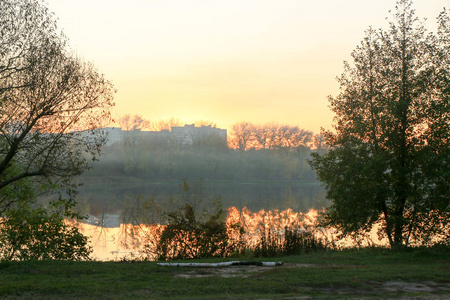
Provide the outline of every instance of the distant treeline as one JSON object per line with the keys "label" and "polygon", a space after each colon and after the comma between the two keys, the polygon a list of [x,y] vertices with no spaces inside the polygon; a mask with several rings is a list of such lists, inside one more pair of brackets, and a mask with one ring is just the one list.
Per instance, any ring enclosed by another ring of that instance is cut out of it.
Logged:
{"label": "distant treeline", "polygon": [[[320,134],[315,134],[311,131],[299,128],[298,126],[293,126],[284,124],[280,125],[275,123],[256,124],[244,121],[232,125],[228,133],[228,147],[231,149],[245,150],[276,149],[294,149],[300,147],[306,147],[312,149],[326,149],[325,138]],[[151,121],[143,119],[141,115],[124,115],[116,121],[124,132],[132,132],[135,130],[148,130],[153,131],[170,130],[174,127],[184,126],[186,123],[177,118],[172,118],[167,120]],[[193,123],[197,127],[206,126],[217,127],[217,124],[211,121],[200,120]],[[206,140],[197,140],[195,146],[208,147],[219,141]],[[161,143],[167,143],[167,140],[162,140]],[[124,139],[128,138],[124,134]]]}
{"label": "distant treeline", "polygon": [[86,175],[93,176],[127,176],[152,180],[180,180],[184,179],[195,180],[201,179],[222,180],[292,180],[315,181],[316,177],[307,162],[312,151],[326,151],[320,136],[293,126],[282,126],[270,124],[264,125],[256,125],[249,123],[244,122],[233,125],[228,137],[228,147],[219,139],[212,137],[206,137],[202,139],[194,139],[190,145],[180,145],[177,141],[162,137],[149,140],[136,138],[130,139],[125,133],[123,141],[105,147],[103,155],[98,162],[93,164],[93,169]]}
{"label": "distant treeline", "polygon": [[295,150],[304,148],[322,150],[326,149],[325,138],[320,134],[314,134],[313,132],[299,128],[298,126],[280,125],[272,123],[260,124],[255,124],[247,122],[241,122],[232,125],[228,140],[228,146],[233,149],[246,150],[274,149]]}

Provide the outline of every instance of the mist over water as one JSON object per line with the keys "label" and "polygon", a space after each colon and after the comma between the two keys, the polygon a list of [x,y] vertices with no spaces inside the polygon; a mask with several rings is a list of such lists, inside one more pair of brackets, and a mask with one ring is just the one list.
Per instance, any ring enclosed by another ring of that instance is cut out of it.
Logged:
{"label": "mist over water", "polygon": [[[324,188],[316,182],[309,183],[295,182],[239,182],[235,181],[223,182],[217,182],[204,180],[201,183],[202,192],[205,197],[218,197],[224,208],[233,206],[240,208],[246,207],[252,210],[271,209],[286,209],[290,208],[299,211],[305,212],[312,208],[316,209],[320,209],[328,205],[325,195]],[[79,196],[81,206],[88,205],[94,210],[101,210],[102,212],[113,213],[119,212],[130,203],[139,196],[161,202],[177,197],[180,193],[180,185],[182,181],[158,182],[142,182],[138,180],[132,184],[126,184],[118,182],[108,182],[106,178],[106,182],[92,181],[86,184],[81,190]],[[124,185],[130,185],[127,187],[120,187]]]}
{"label": "mist over water", "polygon": [[104,148],[100,160],[92,164],[92,169],[79,179],[83,183],[78,198],[78,209],[84,214],[95,216],[102,214],[110,214],[121,215],[135,205],[138,198],[151,200],[157,203],[165,203],[179,196],[182,191],[180,185],[184,182],[197,187],[199,193],[198,197],[216,197],[221,203],[223,208],[234,207],[241,209],[245,207],[253,211],[276,209],[280,210],[291,209],[300,212],[306,212],[311,209],[321,209],[329,205],[324,191],[307,161],[313,151],[324,151],[321,136],[297,127],[270,124],[258,125],[245,122],[234,125],[230,131],[214,127],[211,123],[204,125],[173,125],[173,120],[152,123],[155,131],[142,131],[144,124],[151,123],[138,116],[132,117],[126,116],[127,131],[117,128],[108,128],[110,142]]}

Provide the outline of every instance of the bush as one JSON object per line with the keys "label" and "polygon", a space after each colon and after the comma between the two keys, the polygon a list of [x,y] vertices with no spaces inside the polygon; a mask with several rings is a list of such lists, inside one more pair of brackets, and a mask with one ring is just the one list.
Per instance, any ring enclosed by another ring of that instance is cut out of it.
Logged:
{"label": "bush", "polygon": [[88,239],[79,232],[77,228],[65,222],[63,217],[55,211],[52,212],[42,207],[35,208],[31,208],[27,205],[21,205],[15,209],[9,210],[5,215],[3,221],[0,226],[0,260],[29,260],[33,259],[82,260],[88,259],[92,249],[88,245]]}
{"label": "bush", "polygon": [[218,257],[223,257],[230,256],[233,251],[237,248],[233,239],[230,239],[229,235],[237,230],[240,230],[239,226],[232,224],[230,229],[227,225],[225,212],[221,206],[220,199],[212,197],[205,202],[202,191],[200,182],[190,186],[185,180],[181,186],[182,190],[182,201],[176,210],[167,213],[167,223],[159,239],[156,252],[158,260],[188,259],[193,258]]}
{"label": "bush", "polygon": [[283,233],[275,233],[270,228],[266,230],[263,226],[260,231],[259,241],[253,248],[248,248],[247,251],[253,252],[255,257],[272,257],[280,255],[292,255],[319,250],[327,250],[329,247],[319,238],[314,235],[313,229],[302,230],[297,228],[286,227]]}
{"label": "bush", "polygon": [[221,257],[225,255],[228,243],[227,229],[222,209],[218,211],[214,214],[209,216],[206,221],[202,221],[196,220],[195,214],[191,205],[185,204],[184,208],[168,213],[169,224],[165,228],[162,234],[157,248],[158,260],[170,260],[177,259],[200,258],[216,256]]}

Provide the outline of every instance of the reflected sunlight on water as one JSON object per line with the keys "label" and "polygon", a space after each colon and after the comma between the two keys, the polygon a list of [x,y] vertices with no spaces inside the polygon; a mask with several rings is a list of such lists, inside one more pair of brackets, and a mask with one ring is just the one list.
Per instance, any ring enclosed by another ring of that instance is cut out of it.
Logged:
{"label": "reflected sunlight on water", "polygon": [[[261,210],[257,212],[252,212],[246,208],[240,210],[235,207],[229,207],[226,222],[229,229],[232,224],[240,224],[244,229],[243,239],[247,245],[252,246],[259,242],[262,232],[266,233],[270,232],[278,237],[283,237],[286,228],[293,230],[313,232],[316,237],[326,240],[328,244],[332,245],[336,248],[343,248],[357,246],[387,245],[387,239],[378,240],[377,232],[380,226],[375,226],[367,236],[362,239],[357,240],[349,238],[343,239],[337,239],[338,234],[335,230],[320,228],[315,228],[319,214],[319,211],[312,209],[307,213],[295,212],[291,209],[283,210]],[[108,228],[103,228],[98,226],[82,223],[75,223],[82,233],[89,237],[93,252],[92,257],[97,260],[119,260],[138,256],[145,246],[147,251],[154,253],[159,237],[165,226],[160,224],[144,225],[120,224],[120,227]]]}

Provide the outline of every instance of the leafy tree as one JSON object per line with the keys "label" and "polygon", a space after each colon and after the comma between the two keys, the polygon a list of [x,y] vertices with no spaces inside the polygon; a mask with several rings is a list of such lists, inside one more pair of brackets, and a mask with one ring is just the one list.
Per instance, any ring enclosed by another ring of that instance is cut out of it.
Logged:
{"label": "leafy tree", "polygon": [[363,233],[379,221],[382,225],[382,235],[388,239],[391,246],[395,248],[406,246],[412,243],[426,244],[448,238],[450,214],[450,32],[450,21],[448,13],[444,10],[437,18],[439,27],[436,34],[428,32],[416,16],[410,0],[399,0],[387,30],[368,29],[362,42],[352,53],[353,65],[346,63],[343,75],[339,79],[341,93],[335,98],[330,97],[331,108],[335,115],[334,131],[324,131],[330,151],[324,155],[314,154],[311,163],[321,181],[325,183],[328,197],[332,202],[324,217],[324,223],[339,228],[345,235]]}
{"label": "leafy tree", "polygon": [[[97,129],[110,121],[110,109],[113,105],[113,87],[91,64],[81,60],[69,52],[66,37],[57,30],[55,18],[39,0],[1,0],[0,5],[0,209],[1,216],[7,219],[5,227],[13,230],[15,222],[20,220],[20,214],[24,214],[24,222],[40,220],[42,227],[52,223],[60,226],[57,232],[66,232],[62,219],[58,219],[33,206],[37,196],[51,192],[65,193],[68,199],[61,198],[61,205],[66,208],[59,213],[60,217],[69,212],[77,186],[73,178],[89,168],[88,158],[96,159],[105,140],[105,136]],[[49,229],[47,239],[57,234]],[[42,241],[36,237],[31,237],[28,242]],[[51,254],[55,258],[60,256]]]}

